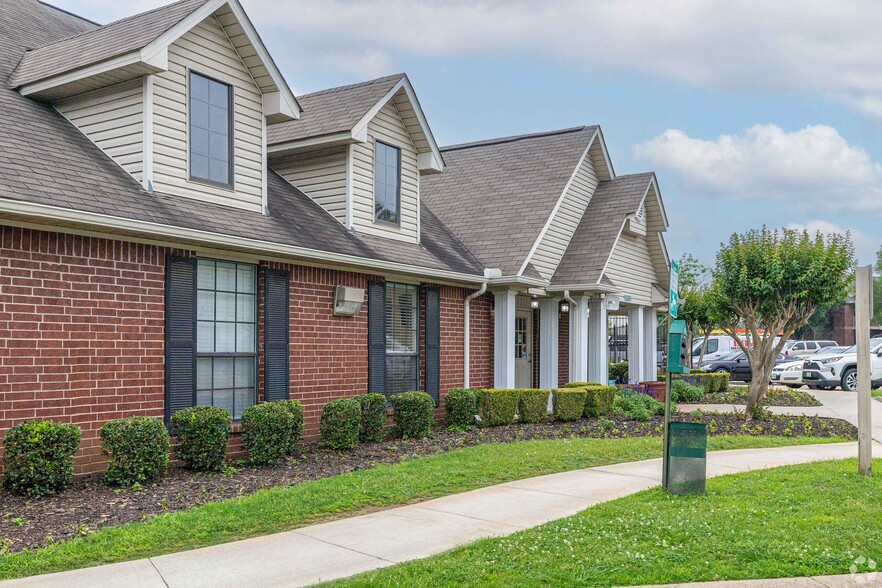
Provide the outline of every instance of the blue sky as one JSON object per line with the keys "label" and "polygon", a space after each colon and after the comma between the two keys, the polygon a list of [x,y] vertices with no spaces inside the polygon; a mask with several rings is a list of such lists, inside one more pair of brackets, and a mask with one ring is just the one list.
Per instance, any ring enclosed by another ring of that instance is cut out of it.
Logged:
{"label": "blue sky", "polygon": [[[587,124],[601,124],[617,174],[656,170],[671,223],[667,241],[672,258],[688,251],[709,263],[727,235],[764,224],[837,232],[851,230],[861,262],[871,263],[882,242],[882,35],[882,4],[836,0],[714,2],[698,0],[671,3],[613,0],[594,1],[460,0],[241,0],[296,94],[402,71],[408,72],[440,145]],[[164,4],[169,0],[50,0],[52,4],[103,23]]]}

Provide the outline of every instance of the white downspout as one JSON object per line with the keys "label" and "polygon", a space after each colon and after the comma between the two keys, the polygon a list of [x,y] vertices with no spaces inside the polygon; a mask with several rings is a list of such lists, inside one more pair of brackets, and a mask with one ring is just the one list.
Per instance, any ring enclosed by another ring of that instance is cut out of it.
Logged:
{"label": "white downspout", "polygon": [[470,301],[483,295],[487,289],[487,284],[486,282],[481,285],[480,289],[466,297],[464,305],[464,379],[463,388],[470,388]]}
{"label": "white downspout", "polygon": [[567,300],[570,306],[571,312],[573,309],[576,305],[575,301],[571,298],[569,291],[570,290],[564,290],[563,295],[564,299]]}

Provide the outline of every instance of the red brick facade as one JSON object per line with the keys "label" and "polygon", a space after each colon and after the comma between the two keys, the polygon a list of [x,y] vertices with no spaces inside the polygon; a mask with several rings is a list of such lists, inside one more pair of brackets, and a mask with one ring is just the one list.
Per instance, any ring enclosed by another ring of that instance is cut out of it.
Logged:
{"label": "red brick facade", "polygon": [[[104,463],[97,431],[105,421],[125,416],[140,415],[164,417],[164,335],[165,257],[170,250],[164,247],[0,226],[0,435],[11,426],[28,419],[49,419],[72,423],[83,428],[82,444],[76,459],[76,473],[99,471]],[[306,440],[317,438],[321,409],[329,400],[367,392],[367,303],[356,317],[333,316],[333,289],[337,284],[365,288],[372,275],[302,266],[263,263],[290,271],[290,396],[304,403]],[[463,385],[464,353],[464,299],[475,290],[439,284],[441,299],[441,400],[450,388]],[[491,387],[493,383],[493,331],[492,294],[471,301],[471,386]],[[259,294],[259,399],[263,398],[263,283],[260,271]],[[238,434],[232,435],[231,452],[239,450]]]}

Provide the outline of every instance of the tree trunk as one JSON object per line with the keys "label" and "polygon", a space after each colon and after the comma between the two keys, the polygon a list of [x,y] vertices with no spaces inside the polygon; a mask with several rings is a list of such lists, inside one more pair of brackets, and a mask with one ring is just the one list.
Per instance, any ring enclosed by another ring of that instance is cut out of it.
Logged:
{"label": "tree trunk", "polygon": [[708,344],[708,331],[706,328],[704,331],[704,337],[701,348],[699,357],[698,368],[700,368],[703,363],[707,348]]}
{"label": "tree trunk", "polygon": [[774,355],[768,358],[763,358],[761,351],[755,350],[755,355],[751,353],[750,362],[751,360],[752,379],[748,391],[748,398],[746,408],[746,418],[751,418],[757,414],[768,391],[771,373],[774,366]]}

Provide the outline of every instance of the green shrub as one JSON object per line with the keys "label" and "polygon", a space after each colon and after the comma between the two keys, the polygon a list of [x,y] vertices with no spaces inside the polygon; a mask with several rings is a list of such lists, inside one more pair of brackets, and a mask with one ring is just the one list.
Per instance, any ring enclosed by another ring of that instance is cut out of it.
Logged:
{"label": "green shrub", "polygon": [[395,424],[395,431],[397,435],[405,439],[412,438],[423,438],[430,434],[433,422],[434,401],[426,392],[412,391],[393,395],[391,399]]}
{"label": "green shrub", "polygon": [[322,440],[330,447],[335,450],[352,449],[358,444],[361,421],[361,404],[354,398],[344,398],[331,401],[324,405],[320,421],[320,432]]}
{"label": "green shrub", "polygon": [[609,364],[609,379],[614,380],[618,383],[627,383],[629,376],[629,365],[628,361],[624,361],[620,362],[614,362]]}
{"label": "green shrub", "polygon": [[727,371],[723,373],[717,373],[709,374],[712,381],[715,381],[714,390],[716,392],[724,392],[728,390],[730,385],[730,375]]}
{"label": "green shrub", "polygon": [[599,387],[607,385],[606,383],[603,384],[591,382],[569,382],[571,383],[564,384],[562,388],[578,388],[595,387]]}
{"label": "green shrub", "polygon": [[449,391],[445,398],[445,408],[447,415],[447,421],[448,427],[459,429],[469,429],[474,423],[477,412],[477,395],[474,390],[462,388],[454,388]]}
{"label": "green shrub", "polygon": [[77,451],[81,436],[81,429],[73,425],[48,421],[26,421],[7,430],[3,439],[5,451],[3,460],[5,473],[3,483],[4,487],[11,492],[35,497],[47,495],[62,489],[69,484],[73,476],[73,455]]}
{"label": "green shrub", "polygon": [[304,411],[302,405],[298,400],[280,400],[273,402],[283,407],[288,411],[292,418],[291,429],[288,438],[286,453],[290,455],[295,453],[297,448],[297,444],[303,432],[304,426]]}
{"label": "green shrub", "polygon": [[646,421],[650,419],[652,415],[664,414],[664,405],[648,395],[643,393],[626,389],[620,389],[615,396],[614,405],[614,412],[623,414],[631,420],[642,421]]}
{"label": "green shrub", "polygon": [[540,389],[523,389],[519,391],[518,412],[520,421],[526,423],[537,423],[546,419],[548,412],[548,401],[549,391]]}
{"label": "green shrub", "polygon": [[483,426],[498,426],[510,424],[514,422],[518,407],[519,399],[519,392],[516,390],[504,389],[486,389],[480,391],[479,408],[479,412]]}
{"label": "green shrub", "polygon": [[585,390],[569,388],[557,389],[552,391],[552,399],[554,419],[558,421],[574,421],[579,420],[583,413],[587,394]]}
{"label": "green shrub", "polygon": [[110,457],[103,479],[107,484],[119,486],[131,486],[159,479],[166,471],[169,457],[170,441],[166,426],[158,419],[146,417],[130,417],[107,422],[98,430],[102,441],[102,451]]}
{"label": "green shrub", "polygon": [[221,468],[224,462],[231,428],[231,416],[229,412],[221,408],[209,406],[197,406],[180,410],[171,416],[172,432],[177,441],[174,451],[175,456],[184,462],[187,467],[196,470],[216,470]]}
{"label": "green shrub", "polygon": [[292,409],[279,401],[273,401],[251,406],[244,410],[242,416],[242,442],[253,464],[278,464],[292,448],[292,438],[299,437],[298,427]]}
{"label": "green shrub", "polygon": [[612,413],[614,409],[614,401],[617,390],[616,386],[600,386],[598,387],[589,387],[585,388],[586,394],[586,403],[585,401],[583,416],[588,417],[594,417],[605,416]]}
{"label": "green shrub", "polygon": [[355,399],[360,403],[361,418],[360,423],[359,438],[361,442],[379,442],[383,440],[383,435],[387,419],[386,415],[387,403],[386,395],[373,393],[356,396]]}
{"label": "green shrub", "polygon": [[705,391],[702,387],[692,384],[685,380],[677,379],[672,381],[672,394],[671,399],[675,402],[698,402],[704,397]]}

